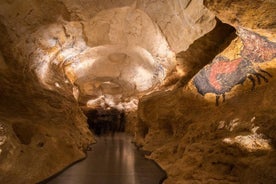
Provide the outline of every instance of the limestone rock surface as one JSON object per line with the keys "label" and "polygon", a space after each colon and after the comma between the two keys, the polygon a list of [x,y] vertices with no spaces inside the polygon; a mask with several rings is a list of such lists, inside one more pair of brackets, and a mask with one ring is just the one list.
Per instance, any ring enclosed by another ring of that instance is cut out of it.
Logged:
{"label": "limestone rock surface", "polygon": [[[149,158],[156,160],[168,173],[168,178],[164,183],[271,183],[276,183],[275,172],[276,155],[275,148],[275,89],[276,85],[275,76],[276,53],[275,30],[275,1],[226,1],[207,0],[204,4],[217,15],[219,19],[235,28],[237,37],[229,37],[226,47],[220,46],[224,50],[218,50],[210,61],[201,64],[207,64],[194,75],[188,76],[183,72],[181,85],[177,85],[175,90],[155,92],[140,99],[138,106],[137,143],[147,150],[151,151]],[[186,58],[192,53],[196,57],[202,54],[188,50],[181,53],[182,59],[178,62],[185,67]],[[191,69],[188,64],[187,70]]]}
{"label": "limestone rock surface", "polygon": [[274,0],[239,1],[221,0],[76,0],[49,0],[45,1],[29,0],[1,0],[0,6],[0,183],[36,183],[56,173],[72,163],[85,157],[85,150],[94,140],[87,124],[86,119],[80,108],[107,110],[113,108],[126,113],[126,131],[133,135],[138,146],[152,153],[147,157],[154,160],[169,174],[165,184],[201,183],[275,183],[276,110],[275,101],[276,79],[276,44],[275,19],[276,5]]}
{"label": "limestone rock surface", "polygon": [[[137,121],[136,109],[139,97],[160,87],[164,79],[176,65],[175,54],[187,49],[194,41],[214,28],[216,22],[214,14],[204,7],[202,0],[167,0],[163,1],[133,0],[120,0],[116,1],[108,0],[49,0],[45,1],[27,0],[1,0],[0,5],[0,112],[0,183],[36,183],[50,176],[76,161],[85,157],[85,150],[89,144],[94,142],[92,134],[88,129],[85,117],[81,111],[79,105],[91,108],[102,108],[115,107],[128,113],[128,120]],[[130,126],[126,128],[135,135],[134,127]]]}

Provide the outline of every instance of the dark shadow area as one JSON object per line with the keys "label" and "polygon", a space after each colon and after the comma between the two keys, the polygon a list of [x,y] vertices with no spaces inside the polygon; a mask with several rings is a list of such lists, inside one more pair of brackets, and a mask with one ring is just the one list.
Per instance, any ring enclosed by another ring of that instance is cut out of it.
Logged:
{"label": "dark shadow area", "polygon": [[37,131],[35,127],[30,124],[20,123],[15,123],[13,124],[12,125],[13,131],[14,131],[16,136],[19,140],[22,143],[20,144],[29,145],[31,142],[31,140],[33,136],[34,136]]}
{"label": "dark shadow area", "polygon": [[114,108],[106,109],[87,109],[87,108],[82,110],[87,117],[87,122],[91,131],[98,136],[109,134],[115,135],[115,132],[124,132],[125,130],[125,113],[124,111],[120,111]]}
{"label": "dark shadow area", "polygon": [[230,45],[231,41],[237,37],[235,28],[227,24],[223,23],[216,17],[217,23],[214,29],[205,35],[195,41],[190,46],[188,50],[177,53],[176,57],[178,61],[178,67],[183,68],[186,73],[180,80],[176,79],[170,83],[177,83],[177,86],[180,87],[186,85],[188,81],[207,64],[211,63],[215,56],[222,52],[226,48]]}

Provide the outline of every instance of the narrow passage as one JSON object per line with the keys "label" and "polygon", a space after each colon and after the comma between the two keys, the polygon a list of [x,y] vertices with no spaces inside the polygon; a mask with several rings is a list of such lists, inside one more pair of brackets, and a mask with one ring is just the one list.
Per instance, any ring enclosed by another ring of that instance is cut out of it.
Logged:
{"label": "narrow passage", "polygon": [[47,184],[157,184],[161,183],[165,179],[166,175],[157,164],[150,160],[144,158],[143,153],[137,149],[133,143],[131,143],[131,137],[123,133],[115,133],[115,135],[104,135],[96,137],[97,143],[93,145],[91,151],[88,151],[88,155],[86,159],[74,165],[63,172],[59,175],[48,182]]}

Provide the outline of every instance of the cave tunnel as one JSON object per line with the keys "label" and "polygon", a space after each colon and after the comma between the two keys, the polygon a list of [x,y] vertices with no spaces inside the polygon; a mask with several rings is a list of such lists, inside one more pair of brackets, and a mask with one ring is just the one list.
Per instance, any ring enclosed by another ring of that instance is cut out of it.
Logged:
{"label": "cave tunnel", "polygon": [[240,1],[226,0],[71,0],[0,0],[0,184],[31,184],[36,183],[59,184],[67,183],[82,184],[153,184],[157,183],[172,184],[191,184],[195,183],[230,184],[238,183],[267,184],[276,184],[276,92],[276,0],[246,0]]}
{"label": "cave tunnel", "polygon": [[120,111],[114,108],[110,108],[106,109],[90,109],[86,110],[82,109],[87,118],[87,122],[91,131],[98,136],[106,134],[110,134],[114,135],[117,132],[124,132],[125,130],[125,113],[124,111]]}

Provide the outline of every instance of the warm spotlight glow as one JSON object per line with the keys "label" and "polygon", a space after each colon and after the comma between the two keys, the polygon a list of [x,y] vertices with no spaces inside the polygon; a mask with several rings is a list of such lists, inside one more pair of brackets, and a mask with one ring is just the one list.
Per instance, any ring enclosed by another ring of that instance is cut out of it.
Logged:
{"label": "warm spotlight glow", "polygon": [[252,152],[260,150],[264,150],[268,151],[272,149],[270,142],[271,141],[263,136],[265,135],[260,134],[252,133],[254,134],[245,135],[241,135],[233,137],[225,138],[224,137],[223,142],[224,142],[231,145],[235,145],[236,144],[241,147],[245,149],[250,152]]}

